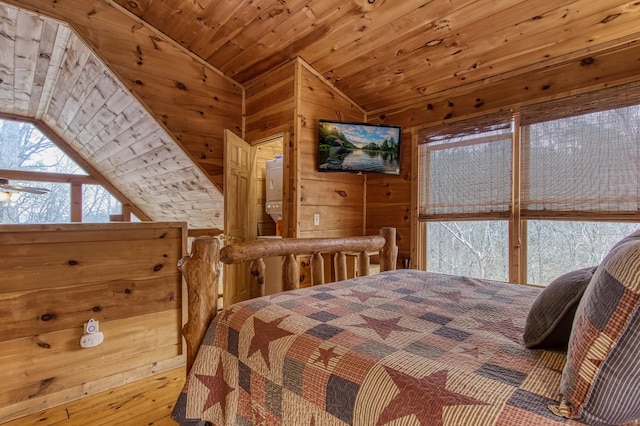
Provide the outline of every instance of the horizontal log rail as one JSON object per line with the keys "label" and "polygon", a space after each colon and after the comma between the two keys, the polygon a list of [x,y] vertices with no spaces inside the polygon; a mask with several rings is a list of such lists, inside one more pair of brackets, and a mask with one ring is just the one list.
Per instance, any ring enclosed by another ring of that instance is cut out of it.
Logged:
{"label": "horizontal log rail", "polygon": [[192,254],[179,260],[178,267],[186,281],[188,292],[188,321],[182,331],[187,343],[187,371],[190,370],[208,325],[217,313],[217,293],[220,270],[220,261],[228,264],[250,262],[251,279],[250,296],[255,297],[265,295],[264,281],[265,271],[264,257],[283,256],[283,289],[287,290],[299,288],[299,274],[296,255],[311,255],[312,285],[324,284],[324,254],[333,254],[337,281],[347,279],[346,255],[355,253],[358,257],[359,276],[369,275],[370,253],[375,252],[380,255],[380,271],[392,270],[396,268],[397,252],[395,228],[381,228],[381,236],[350,237],[346,238],[281,239],[256,240],[228,245],[219,250],[219,239],[210,235],[195,238],[192,244]]}
{"label": "horizontal log rail", "polygon": [[364,276],[369,275],[369,252],[377,251],[380,255],[381,271],[395,269],[397,254],[397,248],[395,243],[396,233],[395,228],[382,228],[380,236],[367,236],[343,238],[276,239],[257,240],[227,245],[220,250],[220,260],[225,263],[230,264],[245,262],[251,262],[250,267],[252,281],[250,285],[250,297],[265,296],[265,265],[263,259],[267,257],[283,257],[282,267],[283,287],[285,291],[299,288],[299,270],[296,256],[303,255],[311,255],[311,267],[312,285],[325,284],[323,254],[333,254],[337,281],[347,280],[347,254],[356,254],[358,257],[359,275]]}

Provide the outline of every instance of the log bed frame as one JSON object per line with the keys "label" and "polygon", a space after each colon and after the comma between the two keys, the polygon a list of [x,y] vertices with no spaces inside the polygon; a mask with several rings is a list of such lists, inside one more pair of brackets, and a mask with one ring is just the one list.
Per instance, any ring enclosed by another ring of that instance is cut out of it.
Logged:
{"label": "log bed frame", "polygon": [[220,241],[217,237],[203,236],[193,240],[191,254],[180,259],[177,265],[187,284],[188,319],[182,331],[186,341],[187,355],[187,372],[190,370],[207,328],[217,313],[218,285],[220,274],[220,262],[231,264],[250,262],[251,281],[250,286],[250,298],[265,295],[264,279],[265,275],[264,257],[282,256],[283,286],[284,291],[299,288],[299,275],[297,255],[311,255],[311,273],[312,286],[325,283],[323,254],[333,254],[337,281],[347,280],[347,266],[346,255],[351,254],[357,255],[359,276],[369,276],[370,252],[378,252],[380,261],[380,271],[395,270],[397,261],[396,228],[382,228],[379,236],[366,236],[342,238],[282,239],[263,239],[233,244],[220,248]]}

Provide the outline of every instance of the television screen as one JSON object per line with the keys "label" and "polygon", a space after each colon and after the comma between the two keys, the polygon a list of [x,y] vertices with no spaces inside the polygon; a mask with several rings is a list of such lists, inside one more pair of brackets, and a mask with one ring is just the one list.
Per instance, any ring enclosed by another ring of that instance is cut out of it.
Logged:
{"label": "television screen", "polygon": [[400,150],[402,130],[400,126],[325,120],[320,120],[319,125],[318,152],[318,171],[325,172],[381,173],[398,175],[400,171]]}

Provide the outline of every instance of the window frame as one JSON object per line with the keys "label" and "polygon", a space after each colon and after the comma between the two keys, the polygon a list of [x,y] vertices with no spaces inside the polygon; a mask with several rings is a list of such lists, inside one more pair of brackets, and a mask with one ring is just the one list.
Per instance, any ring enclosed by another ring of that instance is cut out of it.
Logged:
{"label": "window frame", "polygon": [[[600,221],[620,223],[640,223],[640,211],[635,213],[614,214],[603,212],[529,212],[524,216],[521,209],[522,183],[522,152],[530,147],[525,141],[529,140],[525,133],[529,129],[527,125],[523,125],[521,108],[517,108],[511,111],[512,149],[511,208],[506,218],[494,213],[486,214],[420,215],[421,203],[420,197],[421,191],[420,184],[424,179],[417,130],[414,138],[415,150],[418,158],[413,162],[417,184],[415,189],[416,233],[417,268],[427,270],[427,222],[471,220],[508,220],[508,234],[509,283],[527,284],[527,220],[582,221]],[[640,105],[640,84],[635,84],[627,90],[633,94],[618,99],[620,88],[616,88],[611,91],[606,91],[598,107],[590,111],[582,111],[577,108],[560,108],[557,118],[547,116],[544,121],[564,118],[589,112],[603,111],[633,105]],[[532,112],[544,110],[546,103],[534,105],[531,109],[524,108],[529,120]],[[556,109],[564,102],[575,101],[575,97],[568,99],[549,102]],[[598,94],[588,93],[586,97],[598,99]],[[486,124],[486,118],[479,118],[478,123]],[[431,134],[436,134],[437,129],[428,129]],[[446,130],[442,128],[441,134],[446,134]]]}
{"label": "window frame", "polygon": [[[57,183],[70,185],[70,223],[76,223],[83,222],[83,202],[82,197],[83,185],[99,185],[121,203],[121,213],[110,215],[110,222],[131,222],[134,214],[144,220],[150,220],[138,208],[132,209],[130,203],[118,191],[114,193],[112,185],[107,186],[104,181],[97,179],[90,174],[75,174],[33,171],[14,169],[0,169],[0,176],[11,181],[21,181],[38,183]],[[0,113],[0,120],[17,122],[32,126],[40,132],[66,155],[83,169],[94,170],[67,146],[65,142],[54,132],[38,120],[19,117],[15,117]]]}

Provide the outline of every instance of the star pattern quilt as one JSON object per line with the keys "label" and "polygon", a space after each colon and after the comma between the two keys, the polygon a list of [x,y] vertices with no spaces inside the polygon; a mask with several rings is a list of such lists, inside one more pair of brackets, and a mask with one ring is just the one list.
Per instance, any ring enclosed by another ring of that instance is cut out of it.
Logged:
{"label": "star pattern quilt", "polygon": [[522,342],[523,328],[529,308],[542,289],[411,270],[398,270],[254,299],[231,306],[216,317],[209,328],[183,391],[174,409],[173,417],[181,424],[250,425],[479,425],[579,424],[556,416],[547,407],[559,401],[559,385],[566,353],[526,349]]}

